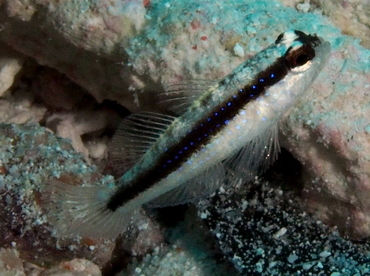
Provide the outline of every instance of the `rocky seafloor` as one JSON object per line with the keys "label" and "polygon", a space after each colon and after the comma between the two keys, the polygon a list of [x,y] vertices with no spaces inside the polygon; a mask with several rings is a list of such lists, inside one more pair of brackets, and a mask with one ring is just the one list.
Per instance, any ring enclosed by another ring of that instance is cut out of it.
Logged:
{"label": "rocky seafloor", "polygon": [[[227,275],[240,273],[246,275],[365,275],[369,274],[370,200],[370,53],[367,40],[369,3],[365,1],[268,1],[77,1],[22,1],[0,0],[0,95],[0,152],[1,234],[0,271],[5,275],[138,275]],[[113,181],[106,147],[119,121],[131,111],[156,110],[157,97],[165,85],[187,79],[214,79],[222,77],[246,59],[271,43],[286,29],[297,29],[322,36],[332,44],[332,52],[328,63],[303,100],[281,121],[281,143],[300,163],[302,167],[294,167],[292,158],[285,159],[259,180],[242,186],[236,193],[222,190],[215,197],[203,201],[197,206],[201,223],[193,211],[185,211],[185,225],[175,212],[143,210],[136,230],[116,241],[91,239],[84,237],[58,239],[44,214],[42,199],[43,188],[47,180],[57,177],[70,184],[93,183],[104,185]],[[58,139],[51,131],[69,140]],[[164,215],[175,222],[162,221]]]}

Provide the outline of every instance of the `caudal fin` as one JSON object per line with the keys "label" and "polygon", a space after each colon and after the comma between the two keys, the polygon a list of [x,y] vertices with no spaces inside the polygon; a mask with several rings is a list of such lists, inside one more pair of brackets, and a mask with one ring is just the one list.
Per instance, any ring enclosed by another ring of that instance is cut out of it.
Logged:
{"label": "caudal fin", "polygon": [[83,236],[94,238],[106,238],[110,239],[115,238],[121,233],[125,231],[131,219],[133,212],[123,212],[121,208],[114,211],[109,210],[106,206],[108,200],[114,189],[110,188],[96,186],[92,187],[86,187],[69,185],[56,180],[48,182],[43,195],[43,199],[47,212],[47,216],[50,223],[55,228],[57,237],[71,236],[77,234]]}

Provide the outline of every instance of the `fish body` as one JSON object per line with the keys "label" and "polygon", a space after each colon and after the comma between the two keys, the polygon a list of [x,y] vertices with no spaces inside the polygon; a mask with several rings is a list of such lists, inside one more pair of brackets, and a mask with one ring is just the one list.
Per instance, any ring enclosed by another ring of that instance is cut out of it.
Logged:
{"label": "fish body", "polygon": [[224,183],[231,185],[237,182],[245,181],[257,173],[260,168],[273,160],[278,149],[277,142],[277,123],[281,117],[304,93],[323,67],[330,51],[330,44],[315,35],[307,35],[302,32],[292,30],[281,34],[273,44],[242,64],[223,79],[199,93],[186,86],[172,86],[168,93],[175,103],[188,95],[189,100],[177,105],[182,107],[178,117],[147,112],[131,115],[124,121],[112,143],[112,157],[120,167],[120,159],[125,160],[122,165],[124,173],[113,188],[93,187],[73,187],[54,180],[49,186],[52,201],[59,206],[54,208],[55,224],[62,234],[77,233],[89,236],[114,237],[124,231],[131,214],[141,206],[159,207],[180,204],[193,201],[214,191]]}

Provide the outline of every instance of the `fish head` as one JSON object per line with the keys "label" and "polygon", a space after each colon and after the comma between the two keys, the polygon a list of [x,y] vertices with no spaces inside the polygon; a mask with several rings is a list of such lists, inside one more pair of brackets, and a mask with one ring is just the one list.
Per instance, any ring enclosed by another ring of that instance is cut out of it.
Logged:
{"label": "fish head", "polygon": [[281,65],[276,66],[277,70],[285,71],[279,82],[267,89],[268,93],[268,97],[273,108],[277,112],[283,113],[297,102],[301,97],[305,95],[308,89],[322,70],[328,59],[331,49],[330,43],[326,41],[322,38],[316,35],[309,35],[297,30],[289,30],[280,35],[275,42],[276,49],[282,54],[280,60],[276,63]]}

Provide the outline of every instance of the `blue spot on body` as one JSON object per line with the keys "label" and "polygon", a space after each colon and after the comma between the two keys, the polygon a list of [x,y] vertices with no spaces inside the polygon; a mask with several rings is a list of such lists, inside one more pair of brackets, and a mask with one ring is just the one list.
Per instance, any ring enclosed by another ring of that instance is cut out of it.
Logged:
{"label": "blue spot on body", "polygon": [[190,142],[190,146],[193,146],[194,144],[194,142]]}
{"label": "blue spot on body", "polygon": [[215,111],[214,116],[218,116],[218,112],[216,112]]}
{"label": "blue spot on body", "polygon": [[225,125],[229,124],[229,120],[226,120],[224,121]]}
{"label": "blue spot on body", "polygon": [[229,102],[228,101],[227,106],[231,106],[232,104],[233,103]]}
{"label": "blue spot on body", "polygon": [[207,117],[207,121],[210,122],[211,120],[210,116],[208,119]]}
{"label": "blue spot on body", "polygon": [[273,74],[272,72],[270,75],[270,78],[274,78],[275,76],[274,72]]}
{"label": "blue spot on body", "polygon": [[259,82],[263,83],[265,81],[262,77],[260,80],[259,78]]}
{"label": "blue spot on body", "polygon": [[242,93],[246,90],[243,89],[239,89],[239,93]]}
{"label": "blue spot on body", "polygon": [[258,87],[256,85],[252,85],[252,89],[256,89]]}

